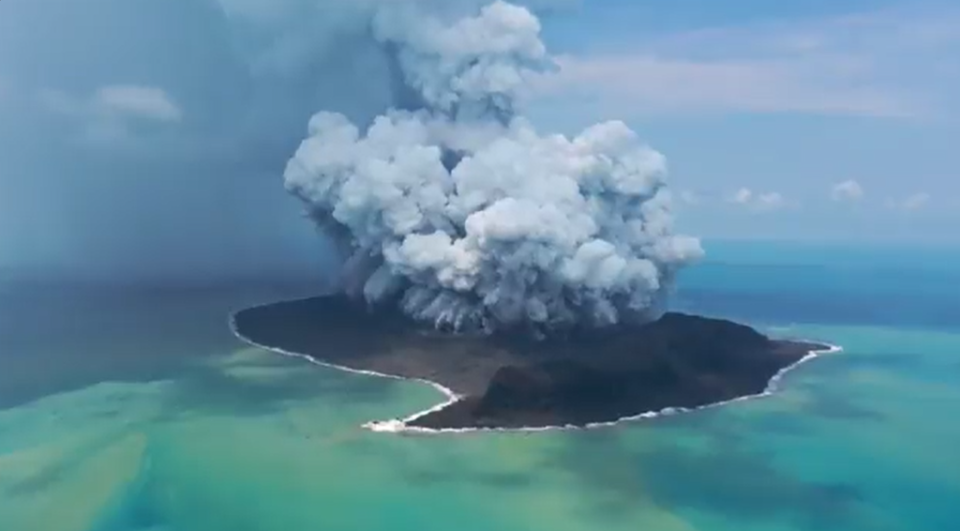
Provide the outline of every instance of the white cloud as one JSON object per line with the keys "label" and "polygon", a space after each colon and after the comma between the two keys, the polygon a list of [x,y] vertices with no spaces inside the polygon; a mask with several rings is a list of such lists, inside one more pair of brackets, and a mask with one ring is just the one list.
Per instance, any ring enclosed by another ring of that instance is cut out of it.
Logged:
{"label": "white cloud", "polygon": [[833,201],[857,201],[863,198],[865,194],[863,187],[856,180],[847,180],[834,185],[831,190],[830,196]]}
{"label": "white cloud", "polygon": [[703,201],[703,197],[699,194],[693,191],[689,190],[685,190],[680,192],[679,197],[682,203],[693,206],[701,204]]}
{"label": "white cloud", "polygon": [[179,123],[183,117],[182,111],[173,99],[162,89],[154,87],[131,85],[108,85],[99,88],[90,96],[81,97],[59,90],[42,90],[39,94],[39,102],[48,112],[72,118],[81,123],[81,141],[97,145],[113,145],[134,138],[138,126],[149,123],[164,125]]}
{"label": "white cloud", "polygon": [[42,90],[39,95],[42,105],[49,111],[60,114],[97,119],[119,118],[124,119],[133,118],[161,122],[176,122],[182,120],[182,111],[168,94],[160,88],[134,85],[110,85],[101,87],[88,97],[80,97],[58,90]]}
{"label": "white cloud", "polygon": [[759,195],[756,200],[757,207],[763,210],[774,210],[785,206],[785,199],[780,193],[774,192],[770,192]]}
{"label": "white cloud", "polygon": [[892,209],[906,211],[916,211],[925,207],[930,203],[932,199],[931,195],[925,192],[918,192],[901,199],[888,199],[886,203],[887,207]]}
{"label": "white cloud", "polygon": [[753,197],[753,191],[747,188],[741,188],[731,196],[731,201],[735,203],[742,204],[748,204],[752,201]]}
{"label": "white cloud", "polygon": [[778,192],[757,192],[745,187],[738,190],[729,196],[728,201],[734,204],[739,205],[757,211],[768,211],[777,210],[784,207],[788,204],[784,196]]}
{"label": "white cloud", "polygon": [[[633,112],[647,113],[721,111],[741,111],[765,113],[792,112],[885,117],[908,117],[920,112],[899,96],[876,87],[864,86],[852,79],[848,83],[832,85],[818,73],[806,72],[796,66],[765,60],[743,60],[701,61],[641,54],[623,54],[589,57],[563,57],[559,59],[560,72],[542,84],[544,91],[596,92],[603,95],[610,105]],[[808,69],[828,71],[838,69],[820,65]],[[833,80],[843,80],[842,75]]]}
{"label": "white cloud", "polygon": [[929,194],[922,192],[907,197],[903,202],[902,207],[907,210],[916,210],[926,206],[930,202],[931,198]]}
{"label": "white cloud", "polygon": [[958,83],[957,71],[944,68],[960,50],[960,11],[928,12],[915,8],[906,12],[887,10],[853,16],[727,27],[678,33],[647,41],[633,40],[629,46],[620,45],[611,52],[571,55],[559,58],[560,72],[544,80],[542,88],[546,93],[595,99],[611,110],[648,114],[713,111],[775,113],[784,112],[900,118],[939,115],[939,106],[954,105],[952,95]]}
{"label": "white cloud", "polygon": [[113,85],[101,87],[94,96],[93,101],[95,107],[104,113],[115,114],[163,122],[176,122],[182,119],[182,111],[161,88],[131,85]]}

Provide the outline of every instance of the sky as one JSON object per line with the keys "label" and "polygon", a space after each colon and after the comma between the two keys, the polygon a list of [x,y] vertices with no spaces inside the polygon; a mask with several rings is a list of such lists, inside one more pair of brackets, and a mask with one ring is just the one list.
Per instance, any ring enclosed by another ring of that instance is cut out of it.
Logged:
{"label": "sky", "polygon": [[[0,5],[0,268],[24,271],[47,270],[107,278],[172,277],[224,278],[306,271],[330,265],[330,252],[282,189],[283,167],[304,135],[309,116],[320,109],[340,111],[357,120],[366,121],[390,104],[389,76],[381,53],[364,40],[364,9],[377,1],[303,0],[1,0]],[[621,118],[667,158],[679,225],[685,232],[707,238],[924,242],[946,245],[960,241],[960,188],[955,147],[960,123],[960,6],[948,1],[867,0],[783,2],[752,0],[537,0],[547,44],[557,56],[558,72],[537,82],[526,100],[528,114],[540,129],[571,133],[599,120]]]}
{"label": "sky", "polygon": [[544,24],[549,41],[561,56],[566,70],[552,88],[556,95],[537,106],[541,119],[572,130],[601,116],[623,118],[669,159],[681,226],[702,236],[727,238],[875,240],[958,242],[954,227],[960,226],[960,165],[954,155],[960,121],[960,5],[948,2],[853,0],[788,2],[683,0],[671,3],[618,0],[583,3],[584,10]]}

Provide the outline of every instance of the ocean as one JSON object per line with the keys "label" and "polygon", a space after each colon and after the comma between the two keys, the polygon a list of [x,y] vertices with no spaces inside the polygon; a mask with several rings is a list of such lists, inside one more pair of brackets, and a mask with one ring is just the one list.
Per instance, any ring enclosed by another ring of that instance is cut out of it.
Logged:
{"label": "ocean", "polygon": [[823,356],[789,373],[775,396],[706,410],[592,430],[423,436],[375,433],[360,427],[366,421],[406,416],[444,398],[427,385],[344,373],[246,346],[229,333],[228,313],[249,305],[316,293],[313,286],[251,283],[203,289],[113,289],[60,285],[0,285],[0,531],[219,531],[512,530],[799,531],[957,531],[960,520],[960,252],[929,247],[725,242],[707,242],[708,259],[683,274],[673,303],[676,309],[741,320],[779,337],[817,340],[843,346],[844,352]]}

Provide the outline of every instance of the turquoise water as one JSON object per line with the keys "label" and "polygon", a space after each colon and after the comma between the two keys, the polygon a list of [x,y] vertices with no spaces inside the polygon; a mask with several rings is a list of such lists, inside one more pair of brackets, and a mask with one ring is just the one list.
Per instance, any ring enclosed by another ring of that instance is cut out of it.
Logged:
{"label": "turquoise water", "polygon": [[397,417],[426,407],[442,397],[426,386],[346,374],[245,347],[230,336],[225,324],[229,309],[296,293],[297,289],[251,288],[162,294],[6,289],[0,297],[0,531],[76,531],[521,530],[879,530],[954,531],[960,521],[960,296],[960,262],[943,253],[935,268],[914,251],[913,264],[901,250],[844,250],[768,245],[719,247],[706,263],[686,277],[677,298],[678,307],[740,318],[780,335],[824,340],[843,345],[845,353],[823,357],[788,375],[782,392],[770,398],[679,416],[590,431],[450,436],[402,436],[372,433],[358,427],[367,420]]}

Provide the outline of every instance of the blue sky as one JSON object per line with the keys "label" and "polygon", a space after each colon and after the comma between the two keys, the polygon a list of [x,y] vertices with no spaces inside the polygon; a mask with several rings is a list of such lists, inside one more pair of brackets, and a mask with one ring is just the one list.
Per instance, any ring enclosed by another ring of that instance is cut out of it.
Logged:
{"label": "blue sky", "polygon": [[[390,100],[381,57],[357,39],[364,25],[357,8],[377,0],[345,3],[338,0],[3,0],[0,4],[0,266],[52,266],[112,273],[145,270],[215,275],[242,266],[254,273],[295,263],[314,266],[323,250],[281,187],[282,167],[303,135],[307,118],[318,109],[338,110],[363,121],[382,109]],[[757,0],[531,0],[542,10],[545,40],[558,57],[559,73],[537,85],[527,104],[538,127],[570,133],[601,119],[623,119],[668,158],[680,225],[686,232],[710,238],[959,242],[960,204],[956,147],[960,127],[960,4],[944,1],[865,0],[781,2]]]}
{"label": "blue sky", "polygon": [[567,70],[549,90],[549,97],[535,105],[538,120],[570,131],[600,117],[625,119],[668,158],[672,169],[672,184],[681,201],[681,225],[699,234],[733,238],[845,239],[957,241],[955,227],[960,226],[960,165],[954,155],[960,120],[960,5],[949,2],[859,0],[836,2],[814,0],[799,2],[681,0],[670,2],[612,0],[607,2],[580,2],[577,10],[558,12],[546,20],[546,36]]}

